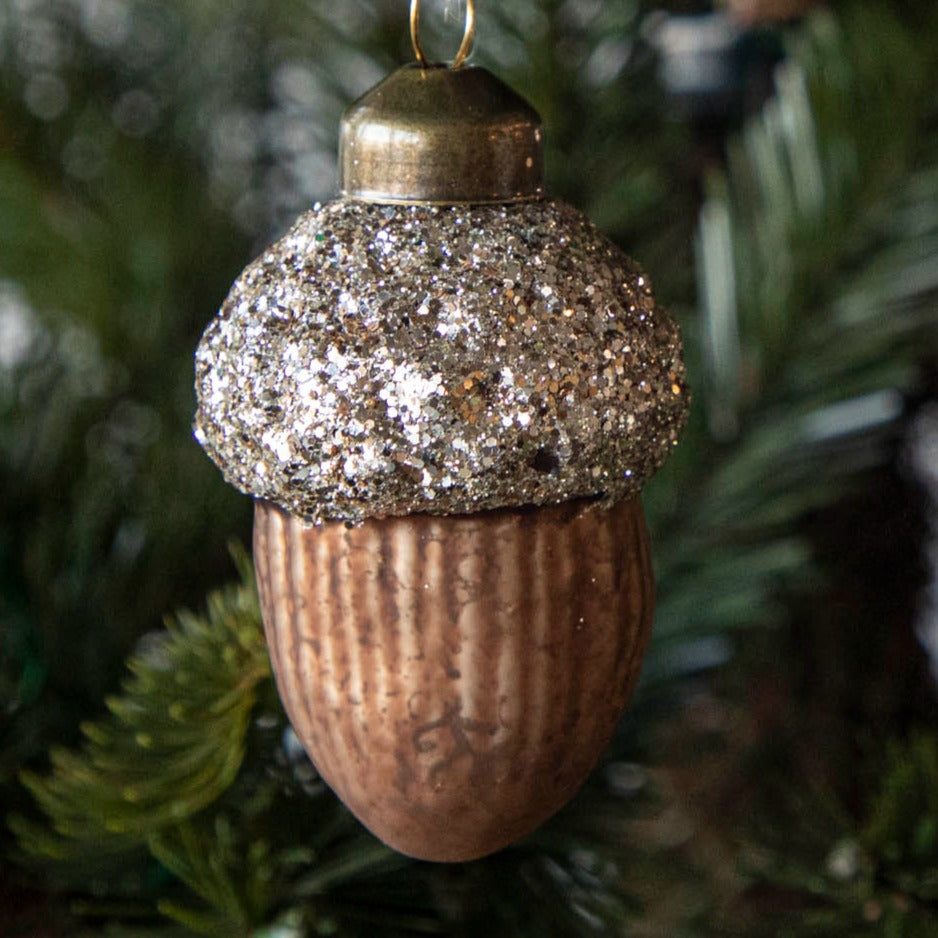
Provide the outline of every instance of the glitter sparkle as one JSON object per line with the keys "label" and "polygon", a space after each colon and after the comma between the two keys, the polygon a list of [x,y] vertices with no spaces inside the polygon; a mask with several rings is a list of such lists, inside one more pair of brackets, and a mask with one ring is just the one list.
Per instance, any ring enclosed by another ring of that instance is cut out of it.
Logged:
{"label": "glitter sparkle", "polygon": [[197,438],[233,485],[312,522],[417,513],[462,514],[492,508],[547,504],[598,494],[612,501],[633,494],[664,461],[687,417],[688,400],[678,327],[656,304],[643,272],[577,211],[557,200],[501,206],[386,206],[338,200],[304,214],[289,233],[245,270],[204,335],[197,354]]}

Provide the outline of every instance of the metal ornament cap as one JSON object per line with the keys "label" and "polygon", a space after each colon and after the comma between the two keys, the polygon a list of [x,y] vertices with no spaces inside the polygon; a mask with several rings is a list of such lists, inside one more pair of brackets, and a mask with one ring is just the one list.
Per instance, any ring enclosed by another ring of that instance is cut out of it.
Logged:
{"label": "metal ornament cap", "polygon": [[531,105],[490,72],[480,67],[421,66],[414,64],[399,69],[353,104],[342,118],[340,134],[340,188],[346,198],[385,203],[478,204],[529,201],[543,196],[543,157],[541,119]]}

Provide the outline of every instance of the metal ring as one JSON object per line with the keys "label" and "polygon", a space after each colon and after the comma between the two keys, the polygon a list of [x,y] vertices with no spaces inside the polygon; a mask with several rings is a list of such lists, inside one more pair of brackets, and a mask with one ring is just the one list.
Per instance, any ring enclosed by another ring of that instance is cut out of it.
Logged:
{"label": "metal ring", "polygon": [[[451,66],[454,70],[461,67],[471,53],[473,47],[475,35],[475,0],[466,0],[466,15],[464,36]],[[420,26],[420,0],[411,0],[410,11],[410,28],[413,48],[417,61],[422,68],[429,68],[429,63],[422,49],[419,38]]]}

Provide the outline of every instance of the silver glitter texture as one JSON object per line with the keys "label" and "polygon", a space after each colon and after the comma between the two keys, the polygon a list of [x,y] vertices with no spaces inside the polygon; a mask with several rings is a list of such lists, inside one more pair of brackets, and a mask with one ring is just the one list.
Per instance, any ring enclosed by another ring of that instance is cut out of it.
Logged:
{"label": "silver glitter texture", "polygon": [[665,459],[687,417],[688,400],[678,327],[656,304],[642,271],[576,210],[557,200],[500,206],[388,206],[339,199],[304,214],[288,234],[245,269],[203,337],[197,353],[197,438],[233,485],[256,498],[269,500],[308,521],[345,520],[416,513],[463,514],[492,508],[547,504],[598,494],[612,501],[634,493]]}

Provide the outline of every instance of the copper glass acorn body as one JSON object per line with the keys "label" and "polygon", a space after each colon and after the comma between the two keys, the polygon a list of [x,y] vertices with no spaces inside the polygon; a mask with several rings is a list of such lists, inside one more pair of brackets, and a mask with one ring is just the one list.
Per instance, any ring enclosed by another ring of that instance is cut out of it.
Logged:
{"label": "copper glass acorn body", "polygon": [[482,69],[409,68],[398,72],[350,109],[342,130],[343,198],[306,213],[286,236],[246,269],[203,338],[197,357],[197,436],[231,482],[256,498],[255,558],[264,622],[278,687],[291,722],[323,777],[366,826],[400,852],[432,860],[465,860],[497,850],[531,831],[568,801],[596,763],[634,686],[652,623],[653,591],[647,534],[637,491],[673,447],[688,408],[677,326],[657,307],[642,272],[574,209],[541,195],[541,126],[530,107]]}
{"label": "copper glass acorn body", "polygon": [[492,852],[530,832],[569,800],[593,767],[634,687],[650,630],[654,602],[648,543],[641,506],[633,497],[608,508],[592,503],[573,502],[534,510],[500,510],[453,517],[414,515],[348,527],[339,521],[310,528],[276,506],[257,502],[255,528],[257,574],[268,640],[283,702],[302,742],[328,784],[377,836],[404,853],[437,861],[466,860]]}

